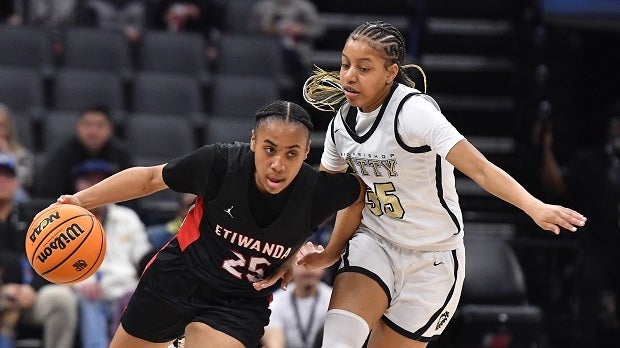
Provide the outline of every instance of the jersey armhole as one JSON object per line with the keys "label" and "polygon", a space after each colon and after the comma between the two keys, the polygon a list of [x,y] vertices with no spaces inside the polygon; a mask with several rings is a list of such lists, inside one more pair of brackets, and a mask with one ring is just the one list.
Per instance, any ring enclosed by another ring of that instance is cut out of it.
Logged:
{"label": "jersey armhole", "polygon": [[424,93],[416,92],[411,92],[403,97],[398,106],[395,114],[394,121],[394,132],[397,143],[405,150],[412,153],[422,153],[431,151],[430,145],[425,145],[414,147],[407,145],[403,140],[398,131],[398,118],[400,114],[402,108],[405,102],[409,99],[414,96],[424,95]]}

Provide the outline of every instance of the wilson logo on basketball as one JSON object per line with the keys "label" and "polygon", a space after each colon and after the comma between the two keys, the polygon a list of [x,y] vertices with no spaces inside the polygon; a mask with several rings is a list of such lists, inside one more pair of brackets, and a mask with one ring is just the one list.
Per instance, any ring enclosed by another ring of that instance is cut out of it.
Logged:
{"label": "wilson logo on basketball", "polygon": [[73,223],[62,232],[57,235],[48,245],[44,247],[37,257],[37,258],[41,263],[45,263],[48,257],[52,255],[54,250],[58,249],[62,250],[66,248],[67,244],[77,239],[84,231],[77,223]]}
{"label": "wilson logo on basketball", "polygon": [[33,230],[29,237],[31,241],[31,242],[35,242],[37,238],[38,235],[49,225],[53,223],[55,219],[60,219],[60,214],[57,210],[55,212],[42,220]]}
{"label": "wilson logo on basketball", "polygon": [[86,261],[80,259],[80,260],[77,261],[72,265],[76,271],[83,271],[88,265]]}

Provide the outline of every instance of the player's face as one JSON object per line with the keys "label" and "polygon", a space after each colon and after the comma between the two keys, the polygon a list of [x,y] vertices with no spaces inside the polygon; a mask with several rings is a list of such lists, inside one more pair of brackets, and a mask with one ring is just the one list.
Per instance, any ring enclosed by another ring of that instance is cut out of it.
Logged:
{"label": "player's face", "polygon": [[386,61],[382,56],[379,50],[383,48],[373,48],[366,39],[359,39],[357,40],[347,40],[344,48],[342,52],[340,75],[340,82],[343,87],[346,98],[350,105],[360,108],[364,112],[371,112],[380,106],[388,94],[392,83],[398,71],[398,65],[392,64],[386,68]]}
{"label": "player's face", "polygon": [[269,120],[262,123],[252,136],[251,143],[251,148],[255,153],[255,178],[258,189],[263,193],[276,194],[288,187],[298,173],[309,151],[309,141],[307,128],[298,122],[287,122],[283,120]]}

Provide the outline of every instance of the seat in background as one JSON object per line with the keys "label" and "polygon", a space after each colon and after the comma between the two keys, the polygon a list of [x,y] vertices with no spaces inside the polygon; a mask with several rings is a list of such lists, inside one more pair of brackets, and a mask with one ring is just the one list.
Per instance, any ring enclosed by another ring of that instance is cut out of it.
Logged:
{"label": "seat in background", "polygon": [[2,49],[2,54],[0,54],[0,65],[23,67],[33,69],[37,69],[47,77],[52,74],[53,66],[53,58],[51,41],[47,32],[43,28],[18,26],[0,26],[0,46]]}
{"label": "seat in background", "polygon": [[120,32],[81,27],[72,27],[66,29],[64,33],[64,41],[65,45],[62,65],[66,67],[82,69],[105,71],[122,76],[125,80],[129,79],[133,69],[129,44],[124,35]]}
{"label": "seat in background", "polygon": [[196,149],[196,144],[192,127],[186,118],[173,115],[132,115],[127,117],[124,129],[124,137],[128,147],[132,152],[136,165],[154,165],[164,163],[172,159]]}
{"label": "seat in background", "polygon": [[41,118],[41,152],[47,152],[60,143],[65,139],[69,138],[75,134],[75,125],[79,116],[78,112],[68,111],[49,111]]}
{"label": "seat in background", "polygon": [[165,31],[158,31],[152,30],[146,32],[142,40],[139,45],[139,70],[144,71],[188,74],[196,77],[207,74],[206,47],[204,40],[201,34],[188,32],[176,33]]}
{"label": "seat in background", "polygon": [[248,26],[249,20],[255,1],[253,0],[227,0],[224,8],[225,14],[225,19],[224,28],[227,33],[231,33],[244,34],[249,32]]}
{"label": "seat in background", "polygon": [[134,79],[132,108],[134,112],[141,113],[190,115],[202,113],[204,109],[203,98],[201,91],[200,85],[195,76],[175,73],[139,72]]}
{"label": "seat in background", "polygon": [[452,342],[458,342],[455,347],[467,347],[480,346],[485,336],[502,335],[508,337],[511,342],[511,347],[524,347],[537,346],[542,318],[542,313],[539,307],[528,303],[525,279],[521,266],[513,249],[508,240],[502,238],[476,237],[467,237],[465,242],[466,254],[466,276],[459,307],[446,333],[445,338]]}
{"label": "seat in background", "polygon": [[294,87],[294,81],[285,71],[283,63],[282,51],[278,39],[266,36],[254,34],[226,34],[221,37],[219,44],[218,58],[215,68],[215,72],[219,74],[267,77],[276,81],[279,89],[283,92],[290,92],[290,89]]}
{"label": "seat in background", "polygon": [[44,82],[42,74],[35,70],[27,68],[17,67],[8,67],[0,66],[0,102],[9,106],[12,111],[21,112],[25,111],[30,112],[40,111],[45,108],[45,91]]}
{"label": "seat in background", "polygon": [[125,110],[125,104],[122,79],[120,75],[103,72],[72,69],[64,68],[57,72],[54,84],[52,100],[53,108],[58,110],[79,111],[93,104],[100,104],[105,106],[115,113],[121,112]]}
{"label": "seat in background", "polygon": [[280,94],[277,83],[273,79],[266,77],[223,74],[214,75],[211,99],[211,114],[218,115],[226,115],[227,117],[244,118],[250,117],[255,114],[259,107],[275,100],[280,99]]}
{"label": "seat in background", "polygon": [[251,137],[251,132],[255,124],[254,118],[251,114],[246,117],[241,117],[235,118],[222,115],[212,115],[208,120],[204,129],[203,140],[206,144],[221,143],[227,143],[236,141],[245,142],[249,142]]}

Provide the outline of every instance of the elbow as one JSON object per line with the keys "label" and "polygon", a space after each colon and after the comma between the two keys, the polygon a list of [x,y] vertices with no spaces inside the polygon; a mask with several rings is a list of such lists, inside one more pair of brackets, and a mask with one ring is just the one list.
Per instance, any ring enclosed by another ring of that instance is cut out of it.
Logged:
{"label": "elbow", "polygon": [[156,166],[148,167],[144,167],[141,169],[146,171],[144,177],[145,179],[142,186],[139,190],[144,194],[148,194],[165,189],[167,186],[163,179],[162,171],[164,165],[160,165]]}

